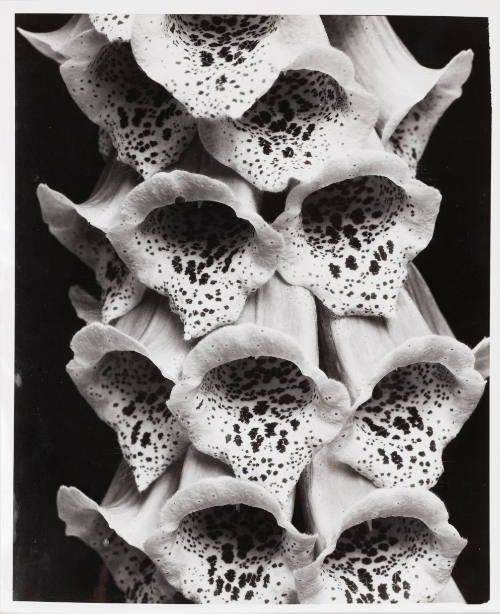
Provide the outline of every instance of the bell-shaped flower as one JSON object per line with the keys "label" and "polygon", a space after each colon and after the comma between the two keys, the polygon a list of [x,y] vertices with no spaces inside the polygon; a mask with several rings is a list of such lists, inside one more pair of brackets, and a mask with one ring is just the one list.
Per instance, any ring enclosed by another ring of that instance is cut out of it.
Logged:
{"label": "bell-shaped flower", "polygon": [[144,542],[158,529],[160,521],[160,508],[175,491],[179,482],[180,466],[173,466],[168,470],[144,493],[138,493],[133,478],[126,464],[122,461],[100,506],[76,488],[63,486],[58,490],[57,505],[59,516],[66,524],[66,535],[78,537],[94,550],[102,559],[119,589],[124,593],[125,601],[129,603],[172,603],[176,591],[166,582],[144,551]]}
{"label": "bell-shaped flower", "polygon": [[160,294],[168,296],[172,310],[182,319],[186,339],[201,336],[221,325],[234,322],[240,314],[248,295],[264,284],[274,274],[283,242],[280,236],[258,213],[259,195],[255,189],[233,172],[210,158],[201,148],[193,147],[176,170],[166,173],[159,173],[145,181],[129,194],[120,209],[120,222],[108,235],[121,258],[140,281]]}
{"label": "bell-shaped flower", "polygon": [[291,180],[308,181],[315,177],[331,155],[331,150],[344,151],[366,140],[373,129],[377,115],[377,105],[375,99],[355,83],[352,67],[346,55],[332,48],[319,47],[301,54],[276,80],[271,88],[238,119],[224,118],[216,120],[200,119],[198,123],[199,135],[206,149],[223,164],[232,168],[259,189],[278,193],[287,188]]}
{"label": "bell-shaped flower", "polygon": [[267,92],[282,72],[287,70],[296,58],[311,49],[328,46],[328,39],[320,18],[316,16],[256,15],[139,15],[135,18],[132,33],[132,47],[136,60],[149,77],[160,83],[188,108],[193,116],[212,119],[226,117],[237,119]]}
{"label": "bell-shaped flower", "polygon": [[134,276],[120,259],[104,234],[113,224],[121,203],[129,192],[137,183],[137,175],[128,167],[111,158],[106,166],[92,195],[83,204],[75,204],[65,196],[43,184],[39,185],[37,191],[43,218],[52,234],[68,249],[94,270],[97,282],[101,288],[101,310],[103,322],[108,323],[125,314],[141,301],[145,288]]}
{"label": "bell-shaped flower", "polygon": [[251,297],[237,323],[217,330],[203,338],[186,357],[180,379],[172,391],[168,406],[186,429],[193,444],[201,451],[217,458],[230,465],[236,477],[255,482],[278,498],[285,508],[301,472],[308,463],[314,450],[334,439],[350,415],[347,392],[342,384],[328,378],[318,367],[317,327],[314,300],[308,291],[288,285],[274,277],[264,287]]}
{"label": "bell-shaped flower", "polygon": [[301,534],[290,522],[291,509],[284,511],[273,496],[256,483],[237,479],[231,476],[227,466],[190,448],[186,457],[178,490],[161,509],[161,527],[145,544],[146,552],[171,585],[183,593],[184,597],[198,603],[233,602],[271,604],[297,603],[293,571],[311,562],[315,536]]}
{"label": "bell-shaped flower", "polygon": [[477,405],[485,385],[483,377],[475,368],[475,355],[468,347],[453,338],[433,335],[415,305],[404,290],[400,294],[397,311],[393,318],[334,318],[323,309],[320,311],[325,367],[328,375],[340,377],[347,387],[353,400],[353,419],[330,447],[331,453],[341,461],[350,465],[378,486],[387,487],[399,485],[433,487],[443,471],[441,456],[444,448],[458,433]]}
{"label": "bell-shaped flower", "polygon": [[314,458],[303,478],[301,486],[308,529],[317,533],[317,556],[313,563],[295,571],[299,599],[303,603],[409,603],[433,601],[447,585],[455,561],[466,543],[448,522],[448,515],[442,502],[431,492],[421,488],[377,488],[346,466],[333,460],[324,447]]}
{"label": "bell-shaped flower", "polygon": [[395,155],[370,147],[354,150],[341,156],[334,154],[322,171],[310,182],[298,184],[288,194],[284,211],[272,224],[286,240],[278,270],[288,282],[306,287],[312,292],[336,315],[390,315],[394,310],[398,294],[407,274],[407,263],[425,247],[431,238],[440,202],[440,192],[413,178],[407,165]]}
{"label": "bell-shaped flower", "polygon": [[84,32],[92,29],[92,24],[87,15],[73,15],[62,27],[54,31],[48,32],[31,32],[18,27],[17,30],[32,44],[34,48],[45,56],[61,64],[71,56],[66,48],[70,41]]}
{"label": "bell-shaped flower", "polygon": [[183,454],[188,443],[185,431],[171,414],[166,405],[173,384],[177,381],[183,358],[189,350],[189,345],[184,341],[180,324],[177,319],[170,311],[166,300],[156,295],[147,295],[141,304],[125,316],[119,319],[115,327],[95,322],[88,325],[78,332],[72,340],[73,358],[67,366],[67,370],[80,392],[92,407],[100,418],[115,430],[124,458],[131,467],[138,489],[142,492]]}
{"label": "bell-shaped flower", "polygon": [[72,97],[88,118],[108,133],[117,152],[118,159],[131,166],[145,177],[168,167],[178,160],[196,135],[196,123],[181,103],[162,87],[148,77],[136,63],[129,42],[108,42],[106,36],[94,30],[90,30],[73,39],[70,44],[69,59],[61,65],[61,74]]}
{"label": "bell-shaped flower", "polygon": [[471,50],[459,52],[444,68],[438,69],[427,68],[418,63],[395,33],[386,17],[353,15],[349,16],[324,16],[323,21],[332,46],[345,52],[353,62],[357,79],[365,89],[377,97],[380,108],[377,129],[386,148],[402,156],[414,170],[436,124],[453,101],[461,95],[463,85],[471,71],[473,54]]}

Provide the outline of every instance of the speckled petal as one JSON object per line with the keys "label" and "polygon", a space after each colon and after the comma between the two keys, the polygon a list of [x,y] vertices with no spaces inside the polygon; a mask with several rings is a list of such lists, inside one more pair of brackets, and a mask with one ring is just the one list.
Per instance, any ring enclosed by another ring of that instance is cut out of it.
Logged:
{"label": "speckled petal", "polygon": [[110,240],[136,277],[153,290],[169,297],[171,308],[183,320],[185,339],[199,337],[221,325],[234,322],[240,314],[248,295],[264,284],[275,271],[283,241],[277,232],[271,228],[257,212],[258,193],[235,173],[212,160],[207,162],[200,172],[179,169],[166,173],[159,173],[147,180],[130,193],[123,205],[121,223],[109,234]]}
{"label": "speckled petal", "polygon": [[94,270],[97,281],[101,288],[102,320],[108,323],[125,314],[141,301],[145,288],[131,273],[118,256],[103,232],[113,224],[113,220],[125,195],[135,184],[133,174],[126,166],[115,163],[109,164],[94,193],[85,203],[75,204],[65,196],[43,184],[38,185],[37,193],[44,221],[48,224],[51,233],[68,249]]}
{"label": "speckled petal", "polygon": [[463,85],[471,71],[473,54],[471,50],[459,52],[443,69],[432,69],[424,67],[417,62],[394,32],[385,16],[325,16],[323,19],[331,44],[345,52],[353,62],[359,82],[380,101],[380,111],[377,128],[387,149],[401,155],[414,171],[435,125],[453,101],[461,95]]}
{"label": "speckled petal", "polygon": [[330,156],[332,150],[345,150],[365,140],[373,128],[377,114],[376,102],[371,96],[354,84],[351,64],[345,55],[331,48],[316,50],[300,57],[277,79],[267,93],[238,119],[199,120],[199,132],[201,140],[209,152],[222,163],[234,169],[257,188],[268,191],[277,192],[286,189],[291,179],[306,181],[314,178]]}
{"label": "speckled petal", "polygon": [[170,603],[176,591],[165,580],[142,550],[144,541],[157,530],[159,523],[160,506],[171,496],[177,486],[179,471],[177,467],[162,475],[146,493],[138,494],[130,474],[122,462],[101,505],[97,504],[76,488],[63,486],[58,490],[57,503],[59,517],[66,523],[66,535],[78,537],[97,552],[106,565],[119,589],[123,591],[127,603]]}
{"label": "speckled petal", "polygon": [[16,29],[32,44],[34,48],[45,56],[61,64],[70,57],[65,49],[66,45],[71,39],[88,30],[92,30],[92,25],[87,15],[74,15],[60,29],[50,32],[30,32],[20,28]]}
{"label": "speckled petal", "polygon": [[172,386],[177,378],[182,360],[190,347],[183,340],[178,321],[170,312],[164,299],[155,296],[147,298],[129,314],[118,321],[116,328],[98,323],[91,323],[76,334],[72,342],[74,357],[66,368],[80,392],[93,408],[99,417],[116,431],[123,454],[132,469],[138,489],[142,492],[175,461],[183,454],[188,442],[184,431],[165,405]]}
{"label": "speckled petal", "polygon": [[[311,510],[321,507],[323,513],[309,520],[310,528],[317,531],[321,551],[313,563],[294,572],[301,603],[366,603],[377,604],[426,602],[434,600],[448,582],[454,562],[466,543],[448,522],[448,515],[442,502],[430,492],[420,488],[403,488],[377,489],[341,465],[320,463],[315,459],[312,476],[313,488],[308,491],[314,498],[308,502]],[[314,480],[319,481],[315,488]],[[325,459],[323,451],[319,454]]]}
{"label": "speckled petal", "polygon": [[289,283],[301,285],[309,289],[336,315],[388,315],[393,313],[400,288],[406,277],[407,263],[425,247],[431,238],[440,202],[440,192],[412,178],[409,168],[395,155],[369,149],[351,151],[341,157],[332,157],[321,173],[312,182],[300,184],[292,189],[287,198],[285,210],[272,224],[285,239],[285,246],[278,270]]}
{"label": "speckled petal", "polygon": [[171,584],[183,593],[185,597],[199,603],[232,602],[274,604],[296,602],[296,594],[292,570],[311,562],[315,537],[299,533],[293,526],[274,498],[260,486],[230,477],[225,466],[192,450],[194,454],[184,464],[197,463],[196,478],[185,481],[184,468],[179,490],[165,505],[161,513],[161,528],[145,545],[146,551]]}
{"label": "speckled petal", "polygon": [[132,26],[135,16],[130,14],[91,13],[89,16],[90,21],[97,31],[105,35],[109,41],[113,42],[117,41],[124,42],[130,41]]}
{"label": "speckled petal", "polygon": [[317,366],[316,320],[313,297],[306,291],[272,279],[247,305],[238,324],[224,327],[208,335],[196,345],[184,362],[181,379],[172,391],[168,406],[189,433],[190,439],[198,449],[229,464],[237,477],[258,483],[278,498],[285,508],[302,470],[308,463],[314,449],[333,440],[349,416],[347,392],[341,383],[327,378]]}
{"label": "speckled petal", "polygon": [[371,321],[365,318],[333,319],[323,312],[321,317],[326,347],[335,347],[336,367],[355,400],[353,420],[330,447],[331,452],[340,460],[350,465],[378,486],[387,487],[398,485],[433,487],[443,471],[441,456],[444,448],[457,434],[476,406],[484,388],[484,379],[474,368],[474,355],[468,347],[451,338],[425,334],[426,325],[414,306],[415,313],[410,315],[410,308],[400,308],[394,318],[386,321]]}
{"label": "speckled petal", "polygon": [[196,134],[196,124],[185,108],[162,87],[148,78],[135,62],[129,43],[125,42],[108,43],[107,38],[98,32],[90,31],[79,36],[74,42],[74,47],[79,46],[79,54],[75,49],[71,58],[61,66],[61,74],[74,100],[89,119],[108,132],[120,160],[130,165],[145,177],[167,168],[179,159]]}
{"label": "speckled petal", "polygon": [[286,70],[295,59],[311,47],[328,46],[328,39],[319,16],[251,15],[205,15],[140,15],[136,17],[132,35],[132,46],[137,62],[150,77],[160,83],[188,108],[195,117],[216,118],[225,117],[238,118],[259,98],[269,89],[282,71]]}

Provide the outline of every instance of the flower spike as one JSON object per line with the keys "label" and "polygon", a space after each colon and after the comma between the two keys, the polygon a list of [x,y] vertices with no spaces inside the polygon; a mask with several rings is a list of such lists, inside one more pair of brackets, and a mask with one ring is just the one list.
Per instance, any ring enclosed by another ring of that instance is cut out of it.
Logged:
{"label": "flower spike", "polygon": [[344,54],[332,48],[319,47],[297,58],[286,72],[282,73],[265,95],[238,119],[198,120],[199,135],[206,149],[221,163],[234,169],[258,189],[274,192],[284,191],[292,180],[309,181],[318,173],[334,150],[345,151],[365,141],[373,129],[377,114],[377,104],[374,98],[355,84],[351,64]]}
{"label": "flower spike", "polygon": [[30,32],[20,28],[16,29],[32,44],[34,48],[45,56],[55,61],[60,64],[67,60],[70,56],[65,49],[68,42],[82,33],[92,29],[92,24],[87,15],[74,15],[62,27],[55,31],[43,33],[37,32]]}
{"label": "flower spike", "polygon": [[328,39],[320,19],[316,16],[254,15],[138,15],[135,19],[132,35],[132,47],[136,60],[150,78],[160,83],[188,108],[195,117],[213,119],[227,117],[237,119],[268,91],[281,72],[287,70],[294,60],[310,48],[328,45]]}
{"label": "flower spike", "polygon": [[78,537],[97,552],[106,565],[118,587],[123,591],[127,603],[170,603],[176,591],[164,579],[152,562],[143,552],[144,542],[158,529],[160,518],[160,507],[175,491],[179,479],[180,467],[174,465],[156,481],[146,493],[138,494],[133,479],[126,464],[122,461],[100,506],[76,488],[63,486],[58,490],[57,503],[59,517],[66,523],[66,535]]}
{"label": "flower spike", "polygon": [[400,288],[406,276],[407,263],[425,247],[431,238],[440,202],[440,192],[412,178],[409,169],[397,156],[373,149],[353,150],[341,157],[332,157],[319,175],[313,181],[296,185],[288,195],[284,211],[273,224],[286,241],[278,270],[289,283],[301,285],[309,289],[336,315],[389,315],[393,313]]}
{"label": "flower spike", "polygon": [[155,296],[147,296],[139,306],[118,321],[117,328],[94,322],[85,327],[76,334],[72,342],[74,357],[67,367],[68,372],[81,393],[93,408],[99,417],[116,431],[124,457],[131,467],[138,487],[141,492],[146,488],[182,455],[188,443],[185,433],[165,405],[173,383],[177,380],[182,360],[190,348],[183,339],[178,321],[170,312],[165,300]]}
{"label": "flower spike", "polygon": [[453,101],[461,95],[462,87],[471,72],[473,54],[470,50],[459,53],[443,69],[429,69],[418,63],[394,32],[386,17],[378,16],[324,16],[323,19],[331,44],[345,52],[353,62],[359,82],[371,93],[375,95],[381,105],[377,128],[384,144],[388,150],[401,155],[414,171],[435,125]]}
{"label": "flower spike", "polygon": [[135,62],[129,43],[119,42],[109,43],[104,35],[93,30],[82,34],[72,41],[71,58],[61,65],[61,74],[71,95],[77,104],[90,120],[108,132],[120,161],[130,165],[145,177],[167,168],[176,162],[197,134],[195,121],[181,104],[166,90],[148,78]]}
{"label": "flower spike", "polygon": [[318,534],[318,545],[321,549],[313,563],[294,572],[301,603],[388,603],[433,601],[448,582],[454,562],[466,543],[448,522],[448,515],[442,502],[432,493],[420,488],[388,488],[378,489],[355,473],[348,467],[331,459],[324,448],[315,457],[303,479],[302,486],[309,528]]}
{"label": "flower spike", "polygon": [[229,475],[229,470],[225,465],[190,448],[184,464],[179,489],[166,503],[161,512],[161,527],[146,543],[145,550],[170,583],[188,598],[198,603],[242,601],[240,602],[274,604],[296,602],[296,595],[293,571],[311,561],[315,537],[298,532],[274,498],[258,484],[236,479]]}
{"label": "flower spike", "polygon": [[313,297],[305,290],[290,286],[274,277],[247,304],[238,323],[224,327],[208,335],[194,347],[184,362],[181,378],[172,391],[168,405],[188,432],[190,439],[199,450],[229,464],[238,478],[254,481],[278,498],[285,508],[300,474],[316,448],[333,440],[349,416],[347,392],[341,383],[328,379],[318,366],[315,307]]}
{"label": "flower spike", "polygon": [[350,465],[378,486],[389,487],[399,485],[433,487],[443,471],[441,458],[442,450],[458,433],[475,408],[484,389],[485,380],[474,368],[475,358],[471,349],[452,338],[431,335],[424,320],[406,293],[402,290],[395,317],[389,320],[360,318],[331,318],[323,308],[319,313],[327,357],[335,351],[336,359],[332,367],[345,383],[355,401],[353,420],[330,446],[331,451],[339,460]]}
{"label": "flower spike", "polygon": [[237,175],[210,158],[201,148],[193,147],[173,171],[166,173],[159,173],[144,182],[129,194],[121,209],[121,222],[108,235],[118,253],[138,279],[153,290],[169,297],[171,308],[183,320],[185,339],[198,337],[224,324],[232,323],[238,318],[249,294],[264,284],[274,274],[283,242],[278,233],[269,226],[257,212],[259,196],[256,190]]}
{"label": "flower spike", "polygon": [[43,184],[38,185],[37,193],[44,221],[48,224],[51,233],[68,249],[94,270],[97,281],[101,288],[101,303],[102,319],[106,324],[125,314],[141,301],[145,288],[131,273],[117,255],[104,233],[113,224],[121,203],[125,196],[137,183],[136,174],[126,166],[110,159],[93,193],[87,201],[81,204],[75,204],[62,194]]}

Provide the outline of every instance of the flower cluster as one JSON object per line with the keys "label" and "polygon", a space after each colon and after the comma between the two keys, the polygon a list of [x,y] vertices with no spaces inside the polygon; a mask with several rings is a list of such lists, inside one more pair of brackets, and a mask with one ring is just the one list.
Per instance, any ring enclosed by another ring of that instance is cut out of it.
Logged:
{"label": "flower cluster", "polygon": [[[244,601],[271,604],[324,602],[361,603],[434,601],[443,591],[465,542],[450,524],[444,504],[430,490],[443,472],[442,451],[472,413],[482,393],[487,373],[487,341],[472,350],[455,339],[412,261],[431,239],[440,202],[440,192],[416,179],[416,166],[437,121],[460,92],[471,70],[472,52],[462,52],[441,70],[423,68],[412,57],[383,17],[93,14],[73,17],[62,29],[45,34],[22,32],[38,50],[59,63],[62,77],[75,103],[99,129],[99,148],[106,164],[90,199],[79,205],[44,184],[37,189],[43,217],[53,235],[93,270],[102,294],[97,298],[74,286],[70,299],[85,325],[73,338],[68,374],[96,414],[115,431],[123,459],[101,505],[73,487],[60,488],[57,504],[68,535],[76,535],[98,552],[129,603]],[[269,209],[269,192],[280,205],[278,212]]]}

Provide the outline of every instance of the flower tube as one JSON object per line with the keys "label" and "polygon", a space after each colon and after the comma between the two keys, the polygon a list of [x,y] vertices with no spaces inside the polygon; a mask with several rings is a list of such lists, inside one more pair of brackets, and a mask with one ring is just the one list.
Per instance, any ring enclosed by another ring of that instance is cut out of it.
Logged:
{"label": "flower tube", "polygon": [[393,313],[400,288],[407,274],[407,264],[427,245],[432,235],[440,201],[440,192],[412,178],[409,168],[396,156],[379,151],[371,142],[369,148],[352,151],[340,157],[332,157],[321,173],[311,182],[298,184],[288,194],[284,211],[272,225],[284,237],[285,245],[278,269],[288,282],[306,287],[317,296],[324,305],[336,315],[389,315]]}
{"label": "flower tube", "polygon": [[436,124],[452,102],[461,95],[463,85],[471,71],[473,54],[471,50],[459,52],[443,69],[429,69],[418,63],[394,32],[386,17],[378,16],[322,16],[332,46],[343,50],[353,62],[359,82],[371,93],[375,95],[380,105],[377,129],[387,149],[402,156],[414,171],[418,161]]}
{"label": "flower tube", "polygon": [[227,466],[190,448],[184,463],[179,489],[167,502],[161,510],[161,527],[146,543],[145,550],[169,583],[183,593],[185,597],[198,603],[241,602],[272,604],[297,602],[293,570],[311,562],[315,536],[301,534],[290,522],[290,514],[283,511],[276,499],[258,484],[231,477]]}
{"label": "flower tube", "polygon": [[350,465],[378,486],[389,487],[398,485],[432,487],[440,476],[443,469],[441,458],[442,451],[449,441],[455,437],[476,406],[484,389],[485,381],[475,367],[475,356],[469,348],[452,338],[432,335],[418,310],[406,293],[402,290],[396,314],[393,319],[342,318],[334,319],[323,308],[320,313],[327,373],[338,372],[353,398],[353,420],[330,447],[331,452],[341,461]]}
{"label": "flower tube", "polygon": [[80,392],[93,408],[99,417],[116,431],[123,455],[131,468],[139,491],[143,491],[183,454],[188,442],[185,432],[167,408],[165,404],[173,384],[177,379],[183,359],[190,347],[183,339],[179,323],[169,310],[165,300],[155,296],[147,296],[139,306],[118,321],[116,327],[108,326],[95,322],[86,326],[75,335],[72,342],[74,357],[67,366],[68,372]]}
{"label": "flower tube", "polygon": [[50,232],[68,249],[94,270],[97,281],[101,288],[101,315],[103,322],[108,323],[125,314],[140,302],[144,292],[144,287],[134,276],[120,259],[104,234],[113,225],[121,203],[130,190],[137,184],[137,177],[133,170],[111,158],[103,172],[92,194],[87,201],[81,204],[75,204],[65,196],[43,184],[38,185],[37,193],[44,221],[48,224]]}
{"label": "flower tube", "polygon": [[320,603],[334,601],[340,603],[388,603],[433,601],[448,583],[454,563],[466,543],[448,522],[448,515],[442,502],[432,493],[421,488],[378,488],[329,455],[327,448],[323,448],[314,458],[302,481],[308,529],[318,534],[318,552],[315,561],[295,572],[299,598],[302,603]]}
{"label": "flower tube", "polygon": [[175,491],[179,480],[180,466],[173,465],[145,492],[141,494],[136,489],[133,477],[126,463],[122,461],[100,506],[76,488],[63,486],[59,489],[57,497],[57,506],[60,519],[66,524],[66,535],[78,537],[98,553],[104,562],[119,589],[123,592],[127,603],[170,603],[174,599],[175,591],[164,579],[144,552],[144,542],[158,529],[160,518],[160,509],[163,504]]}
{"label": "flower tube", "polygon": [[209,157],[199,145],[195,145],[175,168],[167,173],[158,173],[132,190],[121,206],[119,222],[108,235],[117,252],[138,279],[153,290],[169,297],[171,308],[183,321],[186,339],[201,336],[221,325],[234,322],[241,312],[249,294],[264,284],[274,274],[283,242],[279,235],[258,213],[259,193],[236,174]]}
{"label": "flower tube", "polygon": [[94,30],[89,30],[71,41],[70,58],[61,65],[61,74],[73,99],[90,120],[108,132],[119,160],[131,166],[145,177],[168,167],[177,161],[196,135],[196,123],[187,111],[169,92],[147,77],[137,65],[128,42],[109,43],[105,36]]}
{"label": "flower tube", "polygon": [[224,327],[208,335],[197,344],[186,358],[180,379],[172,391],[168,406],[186,429],[193,444],[201,451],[217,458],[230,465],[236,477],[257,483],[277,497],[281,505],[286,508],[300,474],[316,448],[333,440],[349,416],[347,392],[341,383],[328,379],[318,367],[316,317],[313,297],[305,290],[290,286],[274,277],[247,304],[237,324]]}

